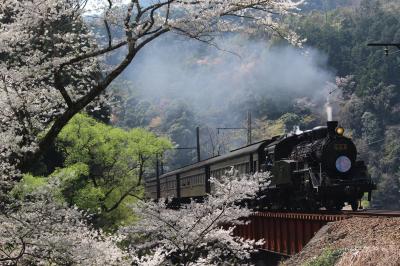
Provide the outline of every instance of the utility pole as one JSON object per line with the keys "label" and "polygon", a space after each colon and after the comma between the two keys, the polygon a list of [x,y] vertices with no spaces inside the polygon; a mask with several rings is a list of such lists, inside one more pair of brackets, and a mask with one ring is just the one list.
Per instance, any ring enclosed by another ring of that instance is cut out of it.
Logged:
{"label": "utility pole", "polygon": [[252,142],[252,135],[251,118],[251,113],[249,110],[247,113],[247,145],[250,145]]}
{"label": "utility pole", "polygon": [[164,168],[163,157],[163,153],[161,156],[160,165],[161,175],[165,174],[164,173]]}
{"label": "utility pole", "polygon": [[161,196],[160,185],[160,180],[159,176],[160,178],[159,165],[159,156],[157,153],[156,158],[156,183],[157,190],[156,192],[157,198],[158,200]]}
{"label": "utility pole", "polygon": [[199,163],[201,161],[200,152],[200,131],[199,127],[196,127],[196,141],[197,157]]}
{"label": "utility pole", "polygon": [[395,47],[400,50],[400,43],[368,43],[367,46],[384,47],[385,47],[384,50],[386,56],[390,55],[389,54],[389,47]]}

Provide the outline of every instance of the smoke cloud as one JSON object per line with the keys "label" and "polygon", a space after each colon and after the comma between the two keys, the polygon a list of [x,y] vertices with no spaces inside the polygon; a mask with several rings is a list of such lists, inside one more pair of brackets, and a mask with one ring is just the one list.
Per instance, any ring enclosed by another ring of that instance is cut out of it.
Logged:
{"label": "smoke cloud", "polygon": [[247,109],[245,105],[240,105],[240,101],[249,96],[270,98],[282,105],[289,104],[291,100],[298,98],[304,98],[315,103],[320,103],[322,114],[327,94],[327,82],[334,82],[334,73],[327,68],[327,58],[321,53],[314,49],[299,49],[287,46],[270,48],[268,42],[249,40],[239,36],[226,38],[218,40],[217,44],[220,49],[192,40],[184,40],[168,35],[155,41],[141,51],[130,66],[124,73],[123,78],[131,81],[134,89],[138,90],[143,97],[151,101],[158,101],[162,99],[170,99],[181,100],[188,103],[198,114],[215,110],[220,119],[230,120],[229,115],[223,112],[225,106],[235,103],[240,107],[238,112],[244,113]]}

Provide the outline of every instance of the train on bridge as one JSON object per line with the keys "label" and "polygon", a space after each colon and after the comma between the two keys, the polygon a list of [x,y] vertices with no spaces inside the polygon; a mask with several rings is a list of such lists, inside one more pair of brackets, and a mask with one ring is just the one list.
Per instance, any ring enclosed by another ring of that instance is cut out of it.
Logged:
{"label": "train on bridge", "polygon": [[191,198],[202,198],[212,191],[210,177],[223,178],[225,172],[233,167],[241,174],[250,174],[260,171],[267,171],[271,173],[269,186],[260,192],[264,197],[257,202],[257,208],[281,210],[317,210],[323,207],[329,210],[340,210],[347,203],[351,205],[353,210],[357,210],[359,202],[366,192],[370,201],[372,192],[376,187],[369,175],[363,161],[357,159],[357,150],[353,141],[349,138],[344,136],[344,129],[338,125],[338,121],[328,121],[326,126],[321,126],[297,134],[293,133],[274,137],[232,151],[226,154],[198,162],[147,180],[145,186],[146,195],[150,198],[156,199],[163,198],[172,198],[179,201]]}

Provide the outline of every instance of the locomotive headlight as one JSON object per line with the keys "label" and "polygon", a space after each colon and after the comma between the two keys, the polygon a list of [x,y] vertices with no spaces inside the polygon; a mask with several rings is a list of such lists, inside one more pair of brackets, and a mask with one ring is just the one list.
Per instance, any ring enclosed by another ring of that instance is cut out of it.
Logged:
{"label": "locomotive headlight", "polygon": [[336,129],[336,133],[339,135],[343,135],[344,133],[344,128],[342,127],[337,127]]}
{"label": "locomotive headlight", "polygon": [[339,172],[344,173],[350,170],[351,166],[351,161],[347,156],[341,155],[343,156],[339,156],[336,160],[336,168]]}

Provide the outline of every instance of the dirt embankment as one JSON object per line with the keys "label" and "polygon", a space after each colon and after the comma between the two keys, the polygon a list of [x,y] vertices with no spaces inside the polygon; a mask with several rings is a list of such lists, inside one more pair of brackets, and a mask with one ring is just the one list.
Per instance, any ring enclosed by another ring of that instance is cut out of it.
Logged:
{"label": "dirt embankment", "polygon": [[305,265],[309,266],[320,265],[334,265],[343,266],[354,265],[359,266],[374,265],[400,265],[400,218],[366,218],[353,218],[336,222],[330,223],[321,229],[299,254],[282,263],[284,265]]}

